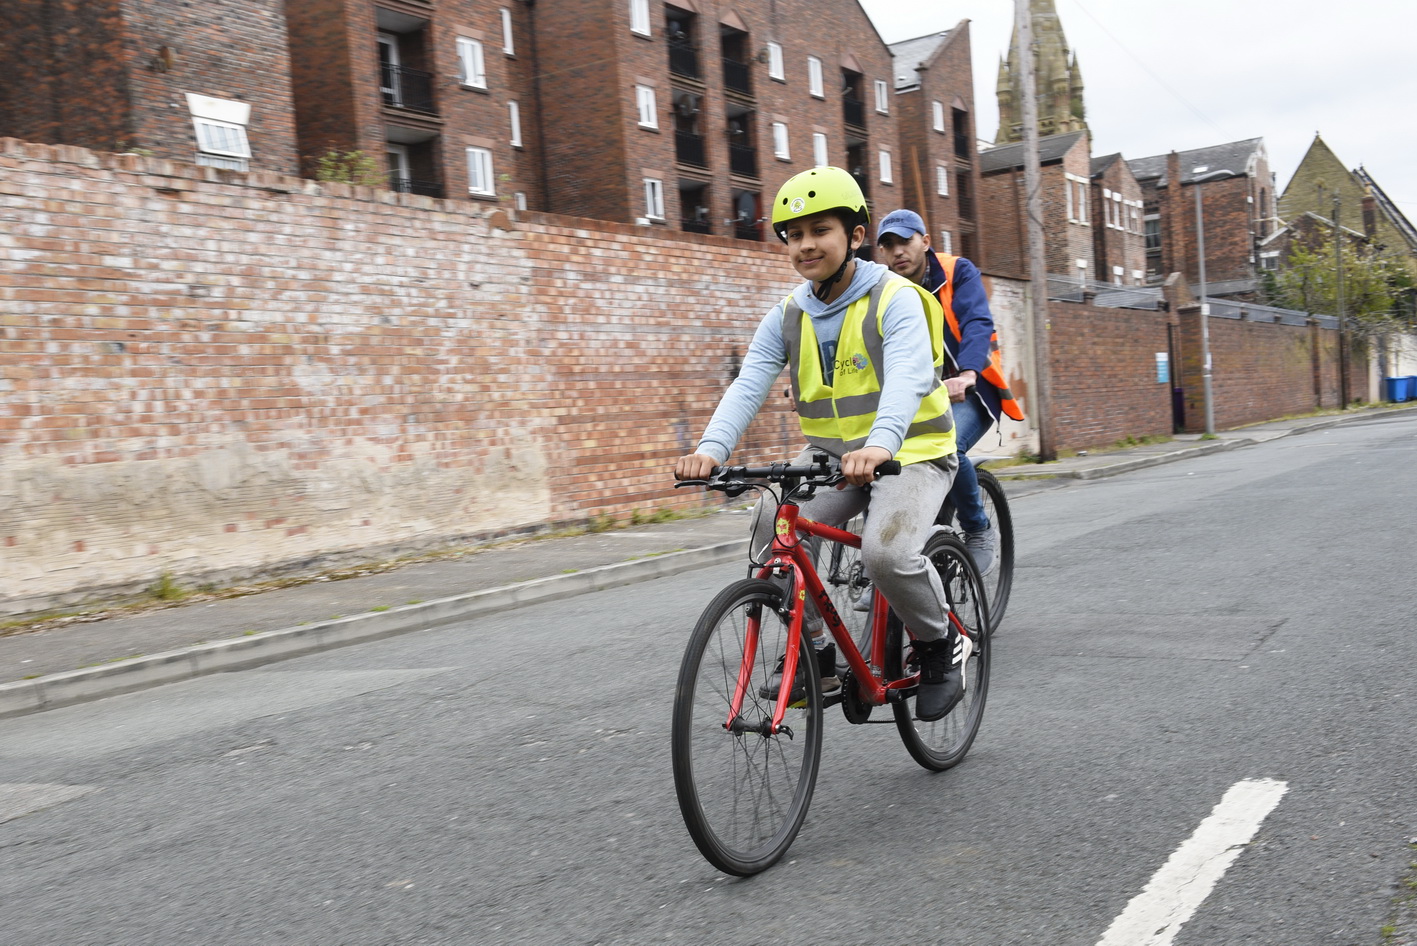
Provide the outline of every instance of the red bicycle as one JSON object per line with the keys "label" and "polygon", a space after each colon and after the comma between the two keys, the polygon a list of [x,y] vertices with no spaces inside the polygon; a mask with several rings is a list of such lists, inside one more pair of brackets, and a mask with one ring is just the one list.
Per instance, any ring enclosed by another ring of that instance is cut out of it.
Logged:
{"label": "red bicycle", "polygon": [[[721,871],[746,877],[773,865],[789,847],[803,824],[814,789],[820,757],[824,706],[839,702],[849,723],[868,723],[875,707],[890,705],[902,741],[920,765],[939,772],[964,759],[980,727],[988,688],[990,661],[988,601],[981,578],[963,544],[950,533],[936,532],[923,550],[940,575],[949,605],[948,621],[975,644],[966,669],[967,689],[961,702],[944,718],[931,722],[916,720],[913,709],[919,671],[910,648],[911,635],[878,591],[865,618],[871,631],[862,649],[841,615],[860,591],[861,575],[828,567],[825,579],[816,570],[824,542],[860,549],[860,535],[799,517],[799,502],[843,480],[823,453],[806,466],[722,467],[710,479],[681,482],[737,496],[749,489],[768,490],[778,501],[774,536],[765,561],[753,563],[754,575],[725,587],[703,611],[683,656],[674,702],[671,746],[676,793],[688,831],[702,854]],[[846,664],[841,690],[827,698],[821,692],[817,658],[803,624],[808,598],[819,611]],[[782,660],[781,684],[767,685]]]}

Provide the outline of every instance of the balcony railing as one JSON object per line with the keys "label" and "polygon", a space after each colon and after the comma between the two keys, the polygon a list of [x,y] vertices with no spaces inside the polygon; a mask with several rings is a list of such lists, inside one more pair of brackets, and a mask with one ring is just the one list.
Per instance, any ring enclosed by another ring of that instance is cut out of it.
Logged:
{"label": "balcony railing", "polygon": [[432,87],[432,74],[386,63],[381,63],[381,78],[384,101],[387,105],[430,114],[435,114]]}
{"label": "balcony railing", "polygon": [[763,237],[760,225],[756,223],[736,222],[734,228],[734,236],[739,239],[757,241],[761,242]]}
{"label": "balcony railing", "polygon": [[730,168],[732,173],[754,178],[758,176],[756,153],[756,147],[729,144]]}
{"label": "balcony railing", "polygon": [[957,207],[957,211],[960,217],[971,219],[975,218],[975,206],[973,197],[970,193],[957,185],[956,191]]}
{"label": "balcony railing", "polygon": [[954,136],[954,152],[957,157],[968,159],[972,158],[973,153],[970,146],[970,142],[968,137],[964,135],[956,133]]}
{"label": "balcony railing", "polygon": [[442,187],[436,182],[424,181],[401,177],[390,176],[390,189],[399,192],[431,197],[442,197]]}
{"label": "balcony railing", "polygon": [[863,102],[850,96],[843,96],[843,115],[845,124],[859,128],[865,128],[865,121],[864,117],[865,111]]}
{"label": "balcony railing", "polygon": [[722,60],[724,85],[726,89],[740,92],[751,95],[751,73],[748,64],[724,56]]}
{"label": "balcony railing", "polygon": [[676,157],[679,163],[702,167],[707,167],[704,137],[700,135],[676,130],[675,137]]}
{"label": "balcony railing", "polygon": [[690,220],[686,219],[681,221],[681,229],[686,232],[705,234],[712,234],[712,225],[710,221],[704,220]]}
{"label": "balcony railing", "polygon": [[684,41],[672,40],[668,43],[669,51],[669,64],[671,73],[692,78],[699,78],[701,74],[699,64],[697,48],[692,44]]}

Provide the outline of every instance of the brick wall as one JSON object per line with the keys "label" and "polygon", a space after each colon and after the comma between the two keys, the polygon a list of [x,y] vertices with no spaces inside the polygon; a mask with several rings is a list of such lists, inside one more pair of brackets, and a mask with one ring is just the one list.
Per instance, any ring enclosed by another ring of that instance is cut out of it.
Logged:
{"label": "brick wall", "polygon": [[[485,206],[259,173],[242,175],[128,155],[106,155],[0,140],[0,249],[8,268],[0,299],[0,610],[30,609],[88,590],[138,589],[162,573],[226,578],[356,553],[379,554],[708,500],[671,488],[671,458],[691,449],[763,312],[796,281],[779,248],[710,236],[662,240],[643,228],[532,214],[517,223]],[[801,442],[784,398],[773,397],[738,454],[746,459],[777,459]]]}
{"label": "brick wall", "polygon": [[1156,353],[1168,351],[1167,312],[1098,307],[1085,304],[1049,302],[1050,329],[1049,333],[1054,447],[1061,449],[1076,449],[1108,445],[1129,436],[1169,435],[1172,431],[1171,385],[1157,382]]}

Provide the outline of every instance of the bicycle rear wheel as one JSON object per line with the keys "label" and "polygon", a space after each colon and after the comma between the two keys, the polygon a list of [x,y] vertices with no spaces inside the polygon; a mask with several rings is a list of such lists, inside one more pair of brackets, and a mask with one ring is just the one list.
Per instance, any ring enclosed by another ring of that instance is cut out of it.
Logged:
{"label": "bicycle rear wheel", "polygon": [[[728,586],[707,606],[694,630],[683,658],[674,702],[671,747],[676,794],[688,831],[705,859],[724,872],[742,876],[758,873],[775,863],[790,846],[803,823],[815,785],[822,739],[822,699],[816,678],[814,654],[803,633],[791,642],[788,621],[778,612],[784,596],[780,586],[764,580],[746,579]],[[789,645],[799,647],[799,666],[808,672],[805,703],[788,709],[778,735],[764,735],[755,728],[772,717],[776,700],[759,695]],[[743,666],[750,670],[741,700],[740,725],[730,732],[726,725]]]}
{"label": "bicycle rear wheel", "polygon": [[[950,607],[975,646],[965,668],[966,690],[959,703],[943,718],[928,722],[915,719],[914,697],[893,705],[897,728],[910,755],[925,768],[938,771],[950,768],[962,761],[975,738],[982,720],[988,688],[992,644],[988,627],[988,606],[983,586],[972,559],[959,540],[950,535],[936,534],[927,542],[925,553],[940,575]],[[909,652],[910,637],[900,620],[892,613],[887,629],[886,648],[886,674],[889,679],[900,679],[919,670]]]}
{"label": "bicycle rear wheel", "polygon": [[1014,537],[1011,513],[1003,488],[998,479],[990,471],[976,467],[981,500],[992,525],[997,531],[998,541],[995,563],[989,573],[982,575],[987,598],[991,634],[998,629],[1009,600],[1014,568]]}

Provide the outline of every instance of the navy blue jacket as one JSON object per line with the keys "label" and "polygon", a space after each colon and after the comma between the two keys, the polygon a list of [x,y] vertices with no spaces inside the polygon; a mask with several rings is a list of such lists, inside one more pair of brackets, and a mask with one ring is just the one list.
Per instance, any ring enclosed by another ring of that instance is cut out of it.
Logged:
{"label": "navy blue jacket", "polygon": [[[978,267],[966,258],[958,257],[954,267],[952,306],[962,337],[959,341],[946,327],[944,339],[947,351],[954,364],[954,371],[947,362],[946,373],[953,374],[966,370],[974,370],[978,376],[975,386],[976,395],[997,423],[1001,413],[1001,403],[997,389],[983,377],[983,372],[990,362],[991,340],[996,330]],[[933,249],[926,248],[926,269],[923,282],[924,288],[934,293],[946,282],[944,269]]]}

